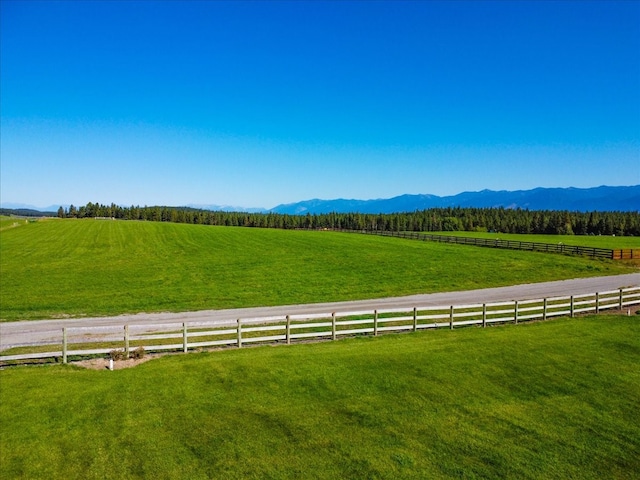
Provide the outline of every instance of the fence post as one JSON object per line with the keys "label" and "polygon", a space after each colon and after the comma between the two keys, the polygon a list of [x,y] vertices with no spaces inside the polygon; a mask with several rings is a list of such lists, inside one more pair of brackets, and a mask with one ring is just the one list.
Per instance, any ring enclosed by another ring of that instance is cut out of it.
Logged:
{"label": "fence post", "polygon": [[378,334],[378,314],[377,310],[374,310],[374,336],[377,336]]}
{"label": "fence post", "polygon": [[573,318],[574,316],[574,298],[573,294],[570,298],[570,317]]}
{"label": "fence post", "polygon": [[623,306],[623,290],[621,287],[619,290],[619,308],[622,312]]}
{"label": "fence post", "polygon": [[183,352],[186,353],[187,353],[188,349],[188,341],[187,326],[186,322],[184,323],[183,324]]}
{"label": "fence post", "polygon": [[418,308],[414,307],[413,312],[413,332],[416,332],[417,330],[417,309]]}
{"label": "fence post", "polygon": [[486,307],[486,303],[483,303],[482,318],[482,327],[485,328],[486,326],[486,314],[487,312]]}
{"label": "fence post", "polygon": [[595,313],[598,314],[599,312],[599,292],[596,292],[595,297]]}
{"label": "fence post", "polygon": [[450,329],[453,330],[454,312],[454,307],[452,304],[450,307]]}
{"label": "fence post", "polygon": [[544,298],[543,301],[543,321],[547,319],[547,298]]}
{"label": "fence post", "polygon": [[237,344],[238,348],[241,348],[242,346],[242,341],[241,324],[241,320],[239,317],[237,320]]}
{"label": "fence post", "polygon": [[516,299],[514,302],[514,319],[516,326],[518,323],[518,302]]}
{"label": "fence post", "polygon": [[336,315],[334,311],[332,314],[332,340],[336,340]]}
{"label": "fence post", "polygon": [[290,345],[290,318],[288,314],[286,317],[286,335],[285,333],[286,339],[286,344],[289,345]]}
{"label": "fence post", "polygon": [[63,364],[67,364],[67,333],[66,328],[63,328],[62,331],[63,335],[62,348],[62,358]]}
{"label": "fence post", "polygon": [[124,345],[125,343],[124,349],[125,359],[129,359],[129,326],[128,324],[124,326]]}

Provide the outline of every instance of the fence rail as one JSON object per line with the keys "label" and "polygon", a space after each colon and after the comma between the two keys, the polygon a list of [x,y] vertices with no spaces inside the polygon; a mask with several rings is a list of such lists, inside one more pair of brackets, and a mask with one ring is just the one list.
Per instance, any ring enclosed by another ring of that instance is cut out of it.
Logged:
{"label": "fence rail", "polygon": [[508,249],[535,251],[585,256],[618,260],[627,259],[640,259],[640,249],[609,249],[594,247],[567,245],[562,243],[554,244],[534,242],[479,238],[475,237],[462,237],[446,235],[429,234],[418,232],[400,232],[369,230],[340,230],[345,232],[370,234],[444,243],[449,243]]}
{"label": "fence rail", "polygon": [[60,344],[42,347],[45,351],[16,354],[0,352],[0,363],[50,358],[60,358],[64,364],[72,357],[104,355],[120,349],[127,358],[140,347],[146,352],[179,351],[186,353],[198,349],[217,347],[241,347],[251,344],[289,344],[296,341],[315,339],[337,339],[342,336],[364,335],[441,328],[453,328],[473,325],[482,326],[501,323],[515,323],[588,313],[598,313],[604,310],[615,309],[621,310],[640,304],[640,286],[597,293],[529,300],[463,305],[435,306],[417,306],[412,309],[394,309],[316,314],[294,314],[283,317],[269,317],[237,319],[224,323],[205,322],[156,325],[123,325],[111,327],[62,328]]}
{"label": "fence rail", "polygon": [[628,259],[640,259],[640,249],[619,249],[617,250],[613,250],[613,259],[619,260]]}

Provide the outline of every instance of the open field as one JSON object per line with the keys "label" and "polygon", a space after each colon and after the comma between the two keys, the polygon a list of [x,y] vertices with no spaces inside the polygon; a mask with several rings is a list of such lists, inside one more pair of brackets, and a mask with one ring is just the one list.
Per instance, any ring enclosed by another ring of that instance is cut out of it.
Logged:
{"label": "open field", "polygon": [[463,237],[509,240],[515,241],[544,243],[555,244],[562,243],[566,245],[571,245],[611,249],[640,249],[640,237],[608,236],[580,235],[557,235],[515,234],[455,231],[457,232],[424,232],[430,234]]}
{"label": "open field", "polygon": [[53,219],[23,224],[4,230],[0,236],[1,306],[0,317],[3,321],[78,316],[99,316],[138,312],[179,311],[340,301],[457,290],[593,276],[627,273],[635,270],[624,263],[528,252],[510,252],[331,232],[271,230],[128,221]]}
{"label": "open field", "polygon": [[266,347],[164,357],[127,370],[93,371],[67,365],[0,370],[0,477],[5,478],[349,478],[620,478],[633,478],[640,469],[640,413],[636,407],[640,392],[640,324],[637,317],[605,315],[482,329],[444,330],[275,348]]}
{"label": "open field", "polygon": [[[4,216],[0,216],[0,232],[7,229],[25,225],[29,223],[28,219]],[[35,218],[30,221],[35,221]]]}

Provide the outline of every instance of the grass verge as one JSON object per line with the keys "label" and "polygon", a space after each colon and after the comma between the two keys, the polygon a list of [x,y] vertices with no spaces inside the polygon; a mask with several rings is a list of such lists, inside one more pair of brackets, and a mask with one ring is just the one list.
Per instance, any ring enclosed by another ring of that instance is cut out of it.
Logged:
{"label": "grass verge", "polygon": [[164,357],[125,371],[92,371],[66,365],[0,370],[0,478],[191,478],[582,478],[633,478],[640,469],[640,413],[636,407],[640,392],[640,325],[637,317],[603,315],[483,329],[444,330],[272,348],[266,347]]}

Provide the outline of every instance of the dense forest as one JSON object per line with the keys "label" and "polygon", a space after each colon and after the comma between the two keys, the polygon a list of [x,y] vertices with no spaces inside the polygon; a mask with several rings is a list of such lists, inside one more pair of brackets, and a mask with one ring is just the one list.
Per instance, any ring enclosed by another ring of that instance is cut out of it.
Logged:
{"label": "dense forest", "polygon": [[104,205],[89,202],[86,206],[64,208],[60,207],[57,213],[59,217],[87,218],[98,217],[133,220],[140,220],[213,225],[292,229],[300,228],[311,229],[338,229],[427,232],[432,231],[491,231],[503,233],[599,235],[640,236],[640,212],[601,212],[533,211],[518,209],[490,208],[438,208],[412,212],[388,214],[337,213],[321,214],[292,215],[269,213],[249,213],[200,210],[186,207],[137,206],[123,207],[114,204]]}

